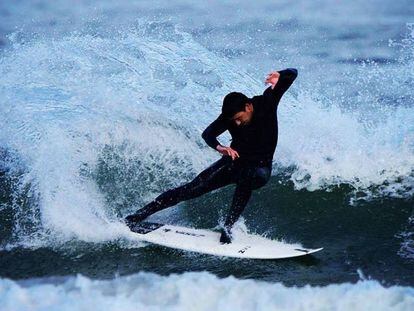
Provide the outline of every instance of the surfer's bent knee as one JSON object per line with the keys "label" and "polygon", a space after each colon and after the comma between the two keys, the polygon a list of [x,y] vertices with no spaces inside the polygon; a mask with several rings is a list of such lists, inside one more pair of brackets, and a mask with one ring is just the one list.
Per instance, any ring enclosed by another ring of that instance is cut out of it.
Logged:
{"label": "surfer's bent knee", "polygon": [[271,170],[267,167],[260,167],[258,168],[257,168],[253,177],[252,185],[252,189],[257,189],[263,187],[269,181],[271,173]]}

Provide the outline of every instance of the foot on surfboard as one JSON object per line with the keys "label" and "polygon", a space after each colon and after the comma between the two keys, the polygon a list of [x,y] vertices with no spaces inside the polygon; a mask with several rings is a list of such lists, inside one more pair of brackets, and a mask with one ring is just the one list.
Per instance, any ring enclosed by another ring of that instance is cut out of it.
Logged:
{"label": "foot on surfboard", "polygon": [[230,244],[232,240],[232,237],[230,231],[227,229],[222,228],[221,230],[220,243],[223,244]]}
{"label": "foot on surfboard", "polygon": [[140,214],[138,213],[134,213],[136,214],[127,215],[129,216],[125,217],[125,221],[126,225],[130,228],[135,226],[137,223],[141,222],[148,217],[145,215]]}

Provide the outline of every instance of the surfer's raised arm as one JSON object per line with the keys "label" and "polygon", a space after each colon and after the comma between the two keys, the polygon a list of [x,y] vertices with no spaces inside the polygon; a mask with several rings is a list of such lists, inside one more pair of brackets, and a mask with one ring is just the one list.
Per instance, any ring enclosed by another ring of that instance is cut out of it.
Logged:
{"label": "surfer's raised arm", "polygon": [[296,78],[298,74],[297,69],[293,68],[288,68],[286,69],[269,73],[264,82],[272,85],[269,88],[265,90],[265,93],[270,92],[272,93],[276,100],[280,100],[283,95],[292,84]]}

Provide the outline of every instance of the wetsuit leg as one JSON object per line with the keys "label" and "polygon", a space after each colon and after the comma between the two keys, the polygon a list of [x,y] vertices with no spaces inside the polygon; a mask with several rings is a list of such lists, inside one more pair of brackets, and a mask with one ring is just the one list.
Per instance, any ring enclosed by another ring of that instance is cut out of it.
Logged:
{"label": "wetsuit leg", "polygon": [[232,182],[232,167],[231,158],[225,156],[220,159],[211,165],[194,178],[191,182],[165,192],[160,195],[154,200],[132,215],[126,217],[127,222],[137,222],[142,220],[159,211],[177,204],[179,202],[195,198],[213,190],[227,185]]}
{"label": "wetsuit leg", "polygon": [[232,204],[228,215],[226,219],[220,240],[223,243],[231,243],[231,229],[235,222],[237,221],[244,210],[252,194],[252,190],[257,189],[263,186],[267,183],[270,178],[271,172],[271,167],[244,167],[240,169],[237,182],[235,191],[233,197]]}

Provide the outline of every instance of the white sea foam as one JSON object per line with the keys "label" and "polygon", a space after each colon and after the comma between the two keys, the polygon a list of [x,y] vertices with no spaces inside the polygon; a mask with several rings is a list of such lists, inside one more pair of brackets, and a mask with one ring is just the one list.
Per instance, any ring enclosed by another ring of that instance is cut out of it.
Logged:
{"label": "white sea foam", "polygon": [[[16,203],[16,235],[24,242],[24,236],[33,242],[33,233],[40,229],[46,235],[53,229],[55,239],[61,241],[76,239],[96,242],[125,236],[128,230],[121,229],[115,218],[117,211],[112,209],[117,202],[123,203],[123,194],[138,191],[134,198],[140,203],[152,197],[166,187],[176,185],[195,171],[199,171],[213,159],[213,152],[201,147],[201,124],[207,124],[208,117],[218,113],[223,89],[234,89],[239,82],[246,88],[254,83],[253,79],[239,75],[235,70],[229,73],[223,59],[218,61],[206,50],[192,41],[190,35],[172,31],[173,41],[161,41],[151,34],[151,25],[143,25],[143,28],[109,39],[75,35],[57,40],[37,40],[24,44],[17,43],[0,61],[2,96],[0,108],[3,127],[0,136],[1,146],[17,156],[24,172],[15,190],[16,198],[27,195],[28,185],[32,197],[37,197],[38,203],[27,209],[38,209],[38,213],[29,213],[31,218],[35,214],[39,217],[38,228],[28,230],[22,223],[29,217],[26,210]],[[111,172],[118,169],[121,173],[110,187],[122,189],[109,199],[98,187],[97,179],[109,178],[98,170],[103,166]]]}
{"label": "white sea foam", "polygon": [[22,282],[18,282],[7,279],[0,279],[0,301],[3,311],[34,310],[122,310],[235,310],[388,310],[414,310],[414,289],[410,287],[393,286],[388,288],[382,286],[379,282],[371,280],[362,280],[354,284],[349,283],[337,284],[321,287],[307,285],[303,287],[287,287],[280,283],[270,283],[252,280],[241,280],[231,277],[220,279],[213,275],[206,272],[196,273],[185,273],[181,275],[160,276],[155,274],[142,272],[134,275],[123,277],[117,277],[111,280],[93,280],[87,277],[79,275],[60,280],[35,279]]}

